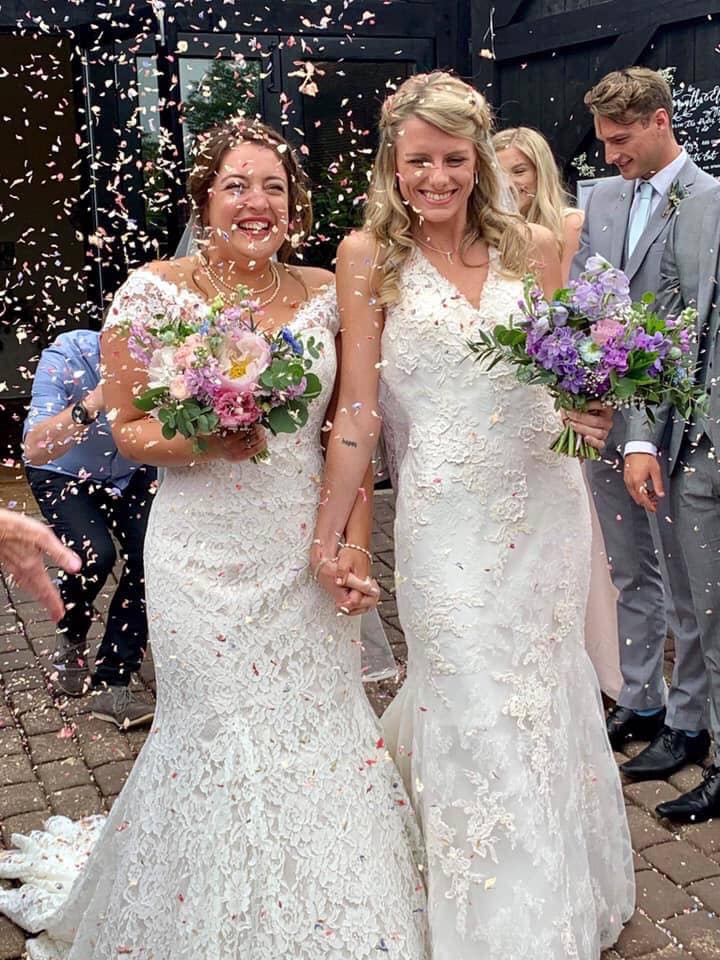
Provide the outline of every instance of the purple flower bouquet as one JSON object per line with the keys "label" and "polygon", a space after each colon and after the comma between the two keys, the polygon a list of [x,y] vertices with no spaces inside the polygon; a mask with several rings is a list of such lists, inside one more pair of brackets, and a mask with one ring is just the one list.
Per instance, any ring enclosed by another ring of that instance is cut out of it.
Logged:
{"label": "purple flower bouquet", "polygon": [[[135,406],[159,418],[164,438],[171,439],[178,433],[191,440],[199,453],[203,448],[203,437],[245,429],[260,423],[274,434],[296,432],[308,420],[308,403],[321,393],[321,384],[317,375],[311,372],[312,360],[319,358],[319,347],[311,336],[306,343],[300,342],[287,327],[271,334],[262,332],[256,326],[257,304],[248,298],[234,306],[227,306],[219,299],[206,308],[179,306],[176,314],[156,315],[150,325],[129,319],[121,325],[127,336],[130,355],[147,371],[148,387],[135,399]],[[257,461],[269,459],[265,451],[253,459]]]}
{"label": "purple flower bouquet", "polygon": [[[548,301],[532,276],[524,278],[524,298],[518,302],[523,318],[479,333],[479,340],[468,342],[475,359],[487,363],[489,368],[502,361],[514,367],[519,382],[544,385],[554,398],[556,408],[583,410],[592,399],[614,407],[641,406],[652,420],[652,408],[663,401],[673,404],[682,418],[688,418],[703,393],[694,383],[691,341],[695,331],[696,311],[688,307],[676,318],[660,317],[650,309],[655,297],[648,293],[637,302],[630,301],[628,277],[598,255],[589,258],[582,274]],[[551,446],[559,454],[596,460],[601,455],[568,425]]]}

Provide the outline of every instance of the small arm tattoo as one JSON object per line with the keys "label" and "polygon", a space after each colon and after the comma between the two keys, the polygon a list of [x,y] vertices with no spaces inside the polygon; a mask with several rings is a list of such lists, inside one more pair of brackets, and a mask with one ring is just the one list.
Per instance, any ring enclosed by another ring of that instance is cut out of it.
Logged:
{"label": "small arm tattoo", "polygon": [[341,443],[349,447],[356,448],[357,448],[358,444],[355,441],[349,440],[345,438],[341,438]]}

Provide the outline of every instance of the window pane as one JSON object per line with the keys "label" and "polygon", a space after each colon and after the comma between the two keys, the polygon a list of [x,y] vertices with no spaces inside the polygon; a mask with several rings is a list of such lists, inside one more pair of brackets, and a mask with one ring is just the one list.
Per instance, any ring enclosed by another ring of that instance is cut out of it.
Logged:
{"label": "window pane", "polygon": [[184,108],[186,149],[193,137],[230,117],[242,113],[252,117],[259,115],[261,100],[261,66],[258,61],[241,58],[235,60],[190,58],[180,58],[180,87]]}

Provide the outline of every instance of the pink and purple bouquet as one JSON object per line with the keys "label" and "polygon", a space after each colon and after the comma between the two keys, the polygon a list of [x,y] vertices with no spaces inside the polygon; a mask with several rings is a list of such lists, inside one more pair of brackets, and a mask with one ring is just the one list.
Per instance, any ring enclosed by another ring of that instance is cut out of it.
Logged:
{"label": "pink and purple bouquet", "polygon": [[[589,401],[598,400],[615,407],[641,406],[652,420],[652,407],[666,400],[677,408],[680,417],[687,418],[703,394],[694,382],[691,343],[695,331],[696,311],[688,307],[677,318],[662,317],[650,310],[655,296],[646,293],[637,303],[630,300],[628,276],[598,255],[588,258],[583,274],[548,300],[532,277],[525,277],[523,299],[518,302],[523,318],[479,333],[479,339],[468,344],[476,360],[488,362],[488,368],[502,361],[514,367],[518,381],[545,386],[554,398],[556,409],[585,409]],[[551,447],[560,454],[597,460],[601,455],[568,425]]]}
{"label": "pink and purple bouquet", "polygon": [[[319,357],[319,346],[312,337],[301,343],[287,326],[272,334],[267,334],[256,328],[257,305],[248,298],[233,306],[226,306],[219,298],[205,309],[180,307],[171,315],[157,314],[149,324],[127,319],[122,326],[128,338],[129,353],[147,370],[148,386],[134,401],[139,409],[157,416],[165,439],[172,439],[177,433],[192,440],[197,451],[203,450],[202,438],[215,434],[219,435],[261,424],[273,434],[295,432],[307,423],[309,402],[320,395],[320,379],[311,371],[312,361]],[[253,459],[268,459],[266,452]]]}

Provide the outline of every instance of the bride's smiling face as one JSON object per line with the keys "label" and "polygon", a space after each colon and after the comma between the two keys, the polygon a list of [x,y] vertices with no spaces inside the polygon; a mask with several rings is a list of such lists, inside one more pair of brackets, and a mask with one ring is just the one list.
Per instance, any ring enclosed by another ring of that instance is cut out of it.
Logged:
{"label": "bride's smiling face", "polygon": [[209,192],[206,218],[212,233],[212,244],[224,249],[226,254],[243,257],[249,260],[267,259],[277,252],[285,241],[289,232],[289,195],[287,175],[282,162],[275,149],[247,141],[228,151],[224,156]]}
{"label": "bride's smiling face", "polygon": [[474,188],[476,159],[474,145],[469,139],[453,136],[417,117],[411,117],[401,125],[395,146],[395,157],[399,190],[403,198],[423,220],[429,223],[444,223],[466,214],[468,201]]}

